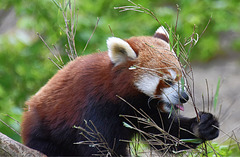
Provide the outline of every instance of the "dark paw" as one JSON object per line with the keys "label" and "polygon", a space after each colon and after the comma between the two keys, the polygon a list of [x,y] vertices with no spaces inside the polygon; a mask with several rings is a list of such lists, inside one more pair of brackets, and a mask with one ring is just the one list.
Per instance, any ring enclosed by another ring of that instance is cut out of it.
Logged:
{"label": "dark paw", "polygon": [[217,138],[219,134],[219,123],[216,117],[215,117],[210,113],[200,112],[199,117],[200,115],[200,122],[194,126],[193,130],[196,135],[197,136],[202,139],[205,140],[211,140]]}

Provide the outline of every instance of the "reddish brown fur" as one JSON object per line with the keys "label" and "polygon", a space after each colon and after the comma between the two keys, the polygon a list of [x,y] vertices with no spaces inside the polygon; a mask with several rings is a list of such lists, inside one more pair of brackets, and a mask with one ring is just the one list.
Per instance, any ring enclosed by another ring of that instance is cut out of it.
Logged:
{"label": "reddish brown fur", "polygon": [[[79,115],[84,115],[85,106],[87,105],[85,98],[88,94],[88,93],[92,93],[92,95],[96,95],[96,99],[99,92],[106,91],[105,96],[109,99],[115,100],[119,98],[117,98],[114,91],[117,91],[123,95],[130,93],[134,94],[133,86],[132,82],[127,80],[132,80],[132,76],[130,71],[124,71],[123,75],[116,77],[115,73],[125,67],[129,67],[132,63],[130,62],[126,65],[122,65],[112,68],[112,64],[109,59],[107,52],[100,53],[77,58],[75,61],[69,63],[65,68],[61,70],[52,78],[49,81],[44,87],[26,103],[29,106],[23,117],[24,120],[22,124],[22,136],[25,142],[29,134],[30,128],[32,124],[37,124],[33,118],[35,113],[39,115],[39,119],[44,119],[45,123],[51,127],[51,129],[55,129],[59,127],[71,127],[76,124],[79,119]],[[97,87],[101,90],[92,89],[92,87]],[[114,76],[115,81],[113,83],[112,80]],[[90,62],[95,63],[89,66]],[[77,105],[80,101],[81,106]],[[89,87],[89,81],[92,84]],[[94,72],[94,76],[92,76],[93,70]],[[63,122],[65,125],[61,126]]]}
{"label": "reddish brown fur", "polygon": [[[136,58],[125,57],[123,62],[115,64],[111,62],[109,55],[105,52],[79,57],[75,60],[71,62],[50,79],[48,83],[39,90],[39,92],[26,102],[27,106],[26,111],[23,116],[22,129],[22,134],[23,142],[30,147],[38,150],[49,155],[90,155],[95,154],[99,151],[92,146],[84,145],[74,145],[73,143],[86,140],[83,136],[79,134],[80,131],[72,128],[75,124],[85,128],[83,120],[91,120],[106,140],[108,145],[119,155],[127,156],[127,143],[120,140],[131,140],[134,134],[133,130],[123,126],[123,118],[119,115],[125,115],[136,116],[136,112],[128,105],[116,96],[117,94],[124,99],[131,101],[131,105],[140,110],[141,109],[153,119],[159,127],[167,129],[171,134],[177,138],[180,124],[163,112],[159,113],[156,107],[162,108],[162,102],[157,99],[153,100],[149,103],[149,96],[143,93],[136,88],[134,83],[140,79],[146,73],[153,73],[163,78],[171,76],[168,69],[174,70],[177,75],[176,82],[181,78],[181,68],[177,58],[170,50],[168,43],[163,40],[152,37],[133,37],[126,40],[136,54]],[[181,118],[181,127],[191,132],[192,130],[191,126],[195,126],[195,120],[191,119]],[[161,89],[169,86],[162,80],[159,81],[155,95],[161,95]],[[160,134],[157,129],[141,126],[141,128],[147,132]],[[192,133],[181,132],[181,138],[196,138]],[[170,149],[182,150],[187,148],[178,146]],[[135,127],[139,125],[135,120],[134,123]],[[190,146],[195,148],[196,144]],[[133,66],[135,69],[129,69]],[[169,130],[170,124],[172,128]],[[159,117],[163,118],[160,121]]]}
{"label": "reddish brown fur", "polygon": [[[175,52],[170,52],[170,48],[168,44],[165,42],[163,42],[157,38],[147,37],[133,37],[127,40],[130,45],[135,45],[135,49],[139,49],[138,50],[139,57],[135,60],[135,64],[133,65],[140,67],[136,69],[135,76],[135,81],[141,77],[139,76],[145,73],[150,72],[153,70],[153,72],[157,74],[161,77],[168,77],[172,78],[168,70],[171,69],[175,71],[177,75],[176,79],[174,81],[178,82],[182,75],[181,72],[181,68],[179,63],[177,59],[173,54]],[[155,95],[160,95],[161,93],[161,89],[165,88],[169,86],[162,79],[159,84],[156,91]],[[141,69],[141,67],[143,68],[149,68],[147,69]]]}
{"label": "reddish brown fur", "polygon": [[[146,70],[138,69],[133,72],[125,69],[123,74],[117,75],[116,73],[122,69],[127,68],[133,65],[136,65],[140,67],[147,67],[151,69],[162,68],[173,66],[179,68],[179,65],[176,59],[169,51],[169,47],[167,44],[156,38],[148,37],[133,37],[127,40],[126,40],[139,55],[137,59],[115,67],[110,61],[109,57],[106,52],[80,57],[70,63],[51,78],[47,84],[35,95],[26,103],[28,106],[28,111],[23,114],[22,132],[23,142],[28,141],[28,137],[32,129],[39,119],[43,121],[44,124],[50,127],[50,129],[55,129],[61,127],[71,127],[77,123],[77,121],[84,119],[79,119],[79,115],[84,115],[87,103],[85,97],[90,93],[98,98],[99,92],[105,91],[104,95],[108,99],[117,100],[117,99],[115,90],[120,96],[124,96],[130,93],[133,95],[138,93],[134,87],[132,80],[138,79],[139,75],[146,72]],[[169,73],[164,69],[156,69],[161,72],[158,74],[162,76],[162,72],[166,74]],[[163,83],[159,85],[158,89],[164,87]],[[94,87],[98,87],[98,89],[91,89]],[[162,48],[158,50],[158,46]],[[80,104],[82,105],[75,105]]]}

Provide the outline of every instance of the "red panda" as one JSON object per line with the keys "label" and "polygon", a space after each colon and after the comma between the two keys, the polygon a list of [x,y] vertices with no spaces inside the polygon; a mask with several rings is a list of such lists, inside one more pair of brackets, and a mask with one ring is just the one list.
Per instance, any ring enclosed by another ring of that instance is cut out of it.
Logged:
{"label": "red panda", "polygon": [[[217,137],[219,133],[218,129],[211,125],[219,126],[218,120],[210,113],[200,112],[200,122],[195,118],[186,118],[176,114],[168,114],[173,110],[184,109],[182,104],[188,101],[188,95],[179,84],[182,75],[180,63],[174,52],[170,50],[168,32],[161,26],[152,38],[151,36],[134,37],[124,40],[114,37],[107,38],[107,43],[108,51],[79,57],[69,63],[49,80],[47,84],[40,89],[31,99],[26,102],[27,107],[23,115],[22,128],[22,136],[24,144],[45,154],[51,156],[89,156],[103,152],[103,148],[97,148],[89,144],[74,144],[78,142],[89,140],[95,141],[94,137],[89,135],[82,135],[80,130],[72,127],[79,126],[87,130],[91,129],[85,125],[85,121],[91,121],[94,126],[102,136],[107,144],[115,154],[113,155],[125,156],[130,155],[127,148],[128,143],[122,141],[130,140],[136,132],[128,127],[124,126],[125,119],[119,115],[140,116],[133,108],[144,111],[159,127],[167,131],[170,135],[183,139],[201,138],[203,140],[211,140]],[[194,143],[187,143],[184,145],[174,143],[169,147],[169,151],[194,148],[198,145]],[[145,127],[134,120],[131,123],[148,133],[157,134],[161,133],[158,129],[150,127]],[[159,137],[162,142],[169,143],[173,141]],[[155,148],[160,149],[160,145],[156,145]],[[121,100],[119,97],[123,98],[125,101]],[[127,101],[131,106],[126,103]]]}

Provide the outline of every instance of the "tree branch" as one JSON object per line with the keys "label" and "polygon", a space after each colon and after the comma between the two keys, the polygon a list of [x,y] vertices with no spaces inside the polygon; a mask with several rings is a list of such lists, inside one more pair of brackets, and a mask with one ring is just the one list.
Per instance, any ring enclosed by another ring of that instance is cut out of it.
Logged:
{"label": "tree branch", "polygon": [[47,156],[43,154],[24,145],[12,139],[1,133],[0,134],[0,156],[14,157],[19,156],[17,157],[23,156],[40,157],[45,157]]}

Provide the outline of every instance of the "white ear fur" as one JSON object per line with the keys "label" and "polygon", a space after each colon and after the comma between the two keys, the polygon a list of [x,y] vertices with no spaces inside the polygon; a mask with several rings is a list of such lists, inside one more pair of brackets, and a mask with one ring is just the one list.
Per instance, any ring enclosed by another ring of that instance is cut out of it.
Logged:
{"label": "white ear fur", "polygon": [[120,64],[126,61],[129,58],[134,59],[138,56],[136,54],[129,44],[125,41],[119,38],[113,37],[109,37],[107,40],[108,54],[110,58],[111,61],[116,65]]}
{"label": "white ear fur", "polygon": [[167,36],[169,39],[169,35],[166,29],[162,26],[160,26],[155,33],[156,35],[156,33],[163,34]]}

